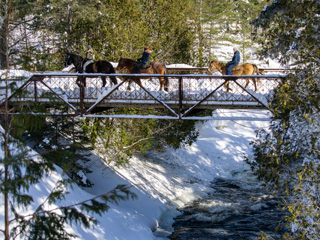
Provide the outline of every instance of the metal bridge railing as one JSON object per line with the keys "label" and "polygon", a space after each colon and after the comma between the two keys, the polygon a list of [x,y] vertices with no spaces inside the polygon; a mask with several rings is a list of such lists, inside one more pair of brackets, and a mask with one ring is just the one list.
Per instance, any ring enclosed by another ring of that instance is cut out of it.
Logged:
{"label": "metal bridge railing", "polygon": [[[93,74],[44,73],[40,74],[35,74],[24,82],[19,88],[27,91],[21,98],[14,91],[9,98],[10,104],[26,104],[26,102],[37,102],[50,106],[53,97],[55,102],[59,101],[73,111],[72,115],[81,116],[92,116],[92,112],[97,108],[132,107],[143,107],[162,108],[167,109],[171,118],[183,119],[190,115],[196,109],[239,108],[253,108],[257,109],[268,108],[268,103],[272,98],[273,90],[286,75],[250,75],[239,78],[235,76],[207,75],[197,74],[185,75],[123,74]],[[131,85],[131,91],[127,91],[128,81],[122,81],[127,78],[134,78],[137,77],[150,78],[148,79],[142,79],[142,86],[134,82]],[[159,80],[162,76],[169,80],[169,86],[168,91],[159,91]],[[250,79],[249,85],[245,88],[246,82],[245,78],[254,78],[262,82],[255,93],[253,83]],[[86,87],[79,87],[76,83],[78,77],[86,77]],[[113,85],[108,77],[115,76],[119,84]],[[107,77],[107,85],[102,87],[101,75]],[[227,92],[224,85],[228,81],[233,92]]]}

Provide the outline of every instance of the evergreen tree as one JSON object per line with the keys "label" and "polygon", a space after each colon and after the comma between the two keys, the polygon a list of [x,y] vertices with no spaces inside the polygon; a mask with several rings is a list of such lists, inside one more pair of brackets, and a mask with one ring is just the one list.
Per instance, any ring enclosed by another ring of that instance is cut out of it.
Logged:
{"label": "evergreen tree", "polygon": [[292,199],[285,205],[291,214],[286,218],[291,227],[293,235],[288,235],[285,239],[318,239],[320,227],[319,208],[320,198],[319,194],[320,174],[319,156],[320,144],[319,107],[320,77],[319,73],[320,61],[319,47],[320,41],[319,31],[320,21],[319,15],[320,9],[320,0],[302,1],[281,0],[274,2],[261,12],[260,17],[254,22],[257,27],[257,34],[262,44],[261,57],[267,57],[278,58],[283,65],[291,65],[295,70],[293,74],[288,75],[287,79],[276,89],[271,106],[274,112],[270,131],[259,131],[259,139],[253,143],[255,154],[255,161],[251,163],[253,169],[258,175],[260,179],[265,181],[268,187],[277,192],[286,192]]}
{"label": "evergreen tree", "polygon": [[[109,203],[116,203],[120,200],[124,200],[137,197],[129,189],[129,187],[120,185],[111,191],[96,197],[68,206],[59,206],[59,202],[67,196],[68,192],[66,192],[67,186],[71,186],[70,180],[59,180],[45,199],[34,199],[30,192],[31,188],[42,182],[43,178],[50,176],[56,169],[54,162],[43,158],[37,157],[17,139],[9,136],[13,135],[16,137],[30,129],[34,131],[41,128],[46,122],[44,118],[40,116],[35,117],[29,114],[23,115],[24,112],[30,113],[30,109],[22,107],[9,108],[8,102],[9,92],[9,82],[15,79],[9,79],[9,62],[10,50],[9,46],[10,40],[11,13],[14,5],[11,5],[11,1],[6,1],[6,6],[4,7],[5,25],[5,56],[6,70],[4,71],[5,91],[5,99],[1,99],[1,122],[4,128],[0,127],[0,204],[2,209],[3,223],[0,228],[0,232],[5,240],[14,239],[18,237],[24,239],[70,239],[76,237],[67,231],[66,224],[72,224],[76,223],[86,228],[93,227],[98,221],[89,215],[93,213],[101,214],[107,211]],[[39,104],[32,107],[32,112],[42,111],[41,107]],[[23,212],[24,208],[31,210],[33,205],[37,206],[31,213]],[[9,113],[14,111],[19,113],[17,118],[9,115]],[[23,97],[23,92],[16,95]],[[3,75],[0,80],[3,81]]]}
{"label": "evergreen tree", "polygon": [[[243,62],[248,61],[252,56],[252,47],[254,43],[252,40],[251,33],[253,32],[253,28],[249,23],[255,18],[256,18],[266,2],[265,0],[236,1],[232,0],[224,1],[196,0],[199,14],[197,22],[201,24],[201,29],[198,36],[199,42],[202,46],[199,51],[200,56],[197,58],[199,59],[203,58],[202,63],[203,64],[215,58],[215,53],[213,49],[218,48],[221,43],[227,41],[235,45],[240,47],[239,49],[241,52]],[[227,52],[225,57],[229,59]]]}
{"label": "evergreen tree", "polygon": [[89,169],[82,166],[89,161],[89,149],[83,146],[88,144],[88,140],[84,136],[82,129],[78,127],[81,124],[79,118],[75,119],[71,117],[48,117],[40,119],[35,119],[32,123],[41,121],[43,123],[36,128],[32,128],[27,131],[25,129],[30,120],[25,115],[15,117],[14,126],[15,129],[23,129],[23,133],[21,137],[16,134],[12,133],[20,142],[24,142],[48,161],[57,165],[63,169],[63,171],[67,173],[70,178],[76,182],[78,186],[89,187],[93,184],[86,178],[82,177],[91,172]]}
{"label": "evergreen tree", "polygon": [[[52,46],[52,38],[49,46],[45,33],[38,33],[38,36],[32,35],[37,27],[36,22],[37,19],[35,15],[31,14],[34,6],[37,1],[11,0],[0,0],[0,27],[1,31],[0,40],[0,63],[1,69],[6,69],[6,51],[5,47],[8,46],[8,53],[11,60],[10,65],[19,68],[21,67],[26,70],[36,70],[37,62],[41,61],[45,58],[43,56],[47,55],[50,50],[50,46]],[[37,37],[37,43],[32,39]],[[11,5],[10,11],[8,11],[8,6]],[[45,44],[42,43],[46,40]],[[41,65],[47,64],[46,62]]]}
{"label": "evergreen tree", "polygon": [[[30,115],[30,110],[26,111],[24,107],[14,109],[19,115],[9,117],[8,113],[12,111],[5,100],[5,107],[1,114],[1,122],[5,129],[0,128],[1,132],[0,137],[1,146],[0,151],[0,201],[4,218],[4,224],[0,227],[0,231],[6,240],[13,239],[20,237],[23,239],[73,239],[75,236],[67,231],[66,224],[79,224],[86,228],[93,227],[98,221],[89,215],[93,213],[101,214],[107,211],[109,203],[116,203],[121,200],[126,200],[137,196],[130,191],[128,186],[119,185],[111,191],[96,197],[68,206],[59,206],[59,202],[67,197],[68,189],[72,188],[73,181],[70,179],[58,181],[49,194],[41,203],[38,202],[42,199],[36,199],[31,195],[30,191],[36,184],[42,184],[43,179],[53,174],[56,170],[55,164],[61,165],[67,173],[71,173],[79,171],[79,167],[75,165],[73,158],[78,156],[72,152],[73,143],[70,139],[64,145],[59,145],[58,135],[62,128],[66,137],[71,137],[66,130],[71,128],[63,125],[55,120],[50,126],[50,121],[44,117]],[[28,135],[35,145],[39,145],[35,132],[38,133],[38,138],[41,131],[42,146],[38,146],[37,150],[42,152],[43,158],[38,157],[23,144],[19,134]],[[23,212],[22,210],[27,208],[30,209],[36,205],[32,213]],[[31,107],[33,112],[41,111],[35,107]],[[9,136],[14,134],[15,138]],[[7,75],[7,82],[10,80]]]}
{"label": "evergreen tree", "polygon": [[100,1],[61,1],[63,0],[49,1],[42,0],[37,2],[34,13],[37,17],[37,22],[42,31],[46,32],[50,31],[54,37],[54,45],[58,54],[56,60],[51,62],[51,68],[60,61],[60,68],[62,67],[63,59],[65,50],[70,51],[83,56],[87,45],[91,45],[95,51],[96,59],[103,59],[116,62],[122,57],[139,58],[145,44],[148,44],[152,50],[151,60],[158,60],[169,64],[177,59],[185,61],[191,61],[192,45],[191,45],[193,34],[192,29],[192,25],[186,24],[192,17],[192,1],[187,1],[183,2],[179,1],[130,0],[120,1],[113,0],[109,1],[104,0]]}

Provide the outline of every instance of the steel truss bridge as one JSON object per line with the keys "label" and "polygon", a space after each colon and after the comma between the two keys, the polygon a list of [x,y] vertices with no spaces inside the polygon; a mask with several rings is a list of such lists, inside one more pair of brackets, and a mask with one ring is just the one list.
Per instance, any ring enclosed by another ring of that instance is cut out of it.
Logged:
{"label": "steel truss bridge", "polygon": [[[199,111],[217,109],[268,109],[268,104],[272,98],[273,90],[286,76],[277,74],[271,75],[253,75],[242,76],[238,79],[234,76],[209,75],[197,74],[177,75],[171,74],[167,75],[141,74],[85,74],[53,72],[55,73],[37,73],[19,83],[15,90],[9,93],[8,103],[10,107],[30,107],[33,103],[44,105],[48,110],[47,115],[83,117],[141,118],[170,119],[189,119],[193,120],[212,119],[212,116],[198,116]],[[124,80],[129,77],[144,77],[149,79],[142,79],[142,85],[131,83],[131,91],[127,92],[128,81]],[[169,81],[169,91],[159,91],[159,77],[167,77]],[[244,88],[246,77],[260,79],[262,83],[254,93],[254,86],[251,80],[247,88]],[[77,77],[86,77],[87,87],[79,87],[76,83]],[[122,114],[117,113],[118,108],[132,108],[136,109],[134,113]],[[0,90],[0,104],[4,105],[5,98],[4,89]],[[150,115],[146,109],[161,109],[157,115]],[[112,86],[109,76],[116,76],[118,84]],[[107,85],[102,87],[101,75],[107,77]],[[229,81],[232,92],[226,92],[225,81]],[[30,109],[30,114],[45,114],[37,113]]]}

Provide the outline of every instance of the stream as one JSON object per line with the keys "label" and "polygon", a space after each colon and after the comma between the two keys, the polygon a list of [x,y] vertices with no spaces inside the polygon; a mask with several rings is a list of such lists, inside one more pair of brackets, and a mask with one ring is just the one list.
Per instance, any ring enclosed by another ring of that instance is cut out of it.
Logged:
{"label": "stream", "polygon": [[[177,216],[173,225],[174,231],[168,238],[172,240],[193,240],[197,239],[205,240],[209,239],[226,240],[249,240],[258,239],[262,232],[268,235],[268,239],[280,239],[285,231],[285,225],[282,221],[286,213],[279,206],[283,200],[267,194],[263,187],[252,181],[248,182],[240,180],[234,180],[218,178],[211,183],[211,188],[205,197],[192,202],[179,209],[181,215]],[[277,228],[281,230],[276,231]]]}

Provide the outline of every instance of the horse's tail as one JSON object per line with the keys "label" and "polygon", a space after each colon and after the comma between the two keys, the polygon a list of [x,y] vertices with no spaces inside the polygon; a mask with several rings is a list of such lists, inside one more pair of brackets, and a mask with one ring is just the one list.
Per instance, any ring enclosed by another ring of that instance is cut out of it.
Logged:
{"label": "horse's tail", "polygon": [[[252,72],[256,75],[261,75],[260,72],[259,68],[256,66],[258,65],[252,64],[254,71]],[[262,84],[260,78],[257,78],[257,81],[256,81],[260,87]]]}
{"label": "horse's tail", "polygon": [[[110,63],[109,62],[110,66],[110,71],[108,71],[112,74],[115,74],[115,70],[112,64]],[[118,82],[117,83],[117,78],[114,76],[110,76],[111,81],[116,85]]]}
{"label": "horse's tail", "polygon": [[[167,75],[168,73],[167,66],[166,68],[165,64],[162,64],[162,65],[164,68],[164,75]],[[167,90],[169,87],[169,78],[168,77],[164,77],[164,78],[166,82]]]}

